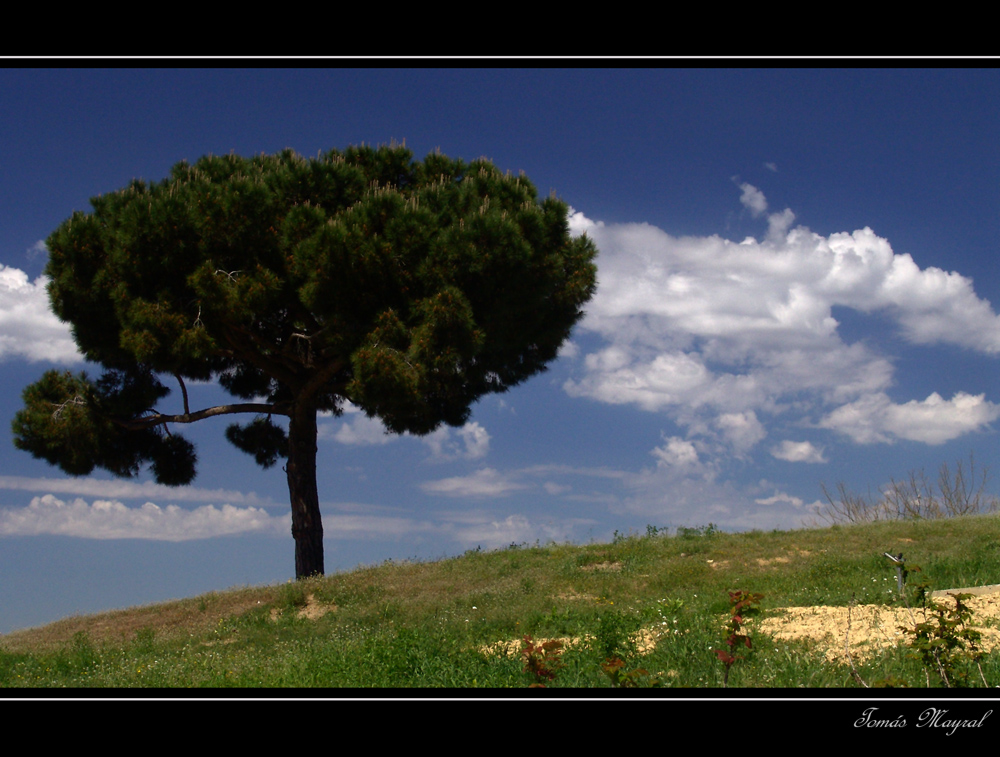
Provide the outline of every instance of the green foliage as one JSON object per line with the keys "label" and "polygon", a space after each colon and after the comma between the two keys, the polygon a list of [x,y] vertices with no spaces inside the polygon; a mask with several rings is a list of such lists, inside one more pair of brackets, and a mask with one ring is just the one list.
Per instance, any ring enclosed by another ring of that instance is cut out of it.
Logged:
{"label": "green foliage", "polygon": [[[570,238],[567,205],[553,196],[540,201],[529,179],[502,172],[484,158],[468,163],[432,153],[419,163],[404,146],[335,149],[308,160],[290,150],[247,158],[231,154],[178,163],[161,182],[133,181],[127,188],[91,198],[91,213],[76,212],[48,237],[48,292],[54,313],[70,324],[80,352],[106,371],[98,380],[51,371],[23,392],[25,406],[12,422],[16,446],[77,476],[101,467],[118,476],[134,476],[147,464],[158,483],[189,484],[197,470],[194,447],[167,427],[224,414],[253,413],[255,421],[228,426],[226,439],[267,469],[286,456],[298,578],[323,572],[322,530],[315,476],[316,416],[321,410],[339,414],[348,401],[395,433],[429,434],[443,423],[459,427],[468,420],[471,405],[484,394],[503,392],[547,368],[596,289],[595,247],[587,237]],[[190,411],[184,380],[215,381],[242,403]],[[183,393],[183,412],[164,414],[155,405],[169,393],[157,377],[173,376]],[[270,421],[273,414],[289,417],[288,431]]]}
{"label": "green foliage", "polygon": [[706,526],[696,527],[677,527],[677,537],[687,540],[710,539],[716,534],[720,532],[718,528],[714,523],[710,523]]}
{"label": "green foliage", "polygon": [[[109,372],[95,384],[84,376],[50,375],[24,393],[26,408],[14,423],[18,446],[77,474],[100,466],[118,475],[131,475],[143,462],[152,462],[157,479],[170,484],[189,481],[192,458],[181,443],[147,431],[166,422],[149,414],[165,391],[155,374],[200,380],[215,378],[237,398],[264,400],[275,414],[288,414],[291,403],[307,401],[318,410],[338,411],[347,399],[396,432],[430,433],[442,422],[458,426],[467,420],[470,404],[483,394],[504,391],[540,371],[552,360],[595,289],[594,245],[585,238],[569,238],[566,204],[552,197],[541,200],[527,178],[503,173],[485,159],[467,163],[434,153],[418,163],[404,146],[335,149],[308,160],[291,151],[245,158],[232,154],[176,164],[165,180],[149,183],[137,180],[124,189],[92,198],[90,213],[76,212],[47,239],[49,292],[54,312],[70,324],[81,352]],[[285,438],[269,421],[259,419],[227,432],[229,440],[267,468],[287,452]],[[83,432],[97,453],[75,453],[64,441],[76,428]],[[146,381],[144,398],[107,378],[116,373]],[[121,438],[140,439],[132,455],[120,460]]]}
{"label": "green foliage", "polygon": [[598,615],[592,645],[602,658],[609,658],[622,656],[629,657],[634,656],[638,650],[635,635],[639,631],[641,624],[641,619],[637,614],[609,608]]}
{"label": "green foliage", "polygon": [[292,611],[299,609],[306,606],[308,602],[307,590],[301,581],[292,583],[286,583],[281,586],[277,606],[283,610]]}
{"label": "green foliage", "polygon": [[271,422],[270,417],[258,417],[246,425],[232,424],[227,427],[225,434],[227,439],[239,449],[249,454],[253,455],[257,464],[266,469],[272,467],[277,461],[279,457],[284,458],[288,456],[288,440],[284,430]]}
{"label": "green foliage", "polygon": [[27,451],[72,475],[85,475],[100,467],[118,476],[129,477],[137,475],[144,463],[149,463],[157,480],[168,485],[184,485],[194,478],[197,458],[193,446],[183,438],[158,427],[131,430],[117,422],[117,418],[129,418],[146,412],[168,391],[148,371],[113,370],[106,372],[98,382],[91,382],[85,373],[74,375],[69,372],[49,371],[37,382],[26,388],[23,394],[25,408],[17,413],[13,421],[14,443],[17,448]]}
{"label": "green foliage", "polygon": [[[848,687],[945,685],[932,651],[926,659],[913,644],[902,644],[856,659],[858,678],[844,662],[827,660],[828,644],[769,636],[761,626],[746,626],[756,595],[728,591],[745,581],[767,596],[769,607],[847,606],[856,590],[862,602],[898,605],[896,574],[881,552],[899,545],[926,569],[919,573],[911,562],[907,597],[911,601],[920,576],[930,575],[943,586],[970,586],[995,582],[1000,524],[993,516],[909,521],[755,534],[718,532],[709,540],[634,537],[619,544],[569,545],[476,551],[448,561],[386,563],[309,581],[243,589],[87,618],[70,618],[49,627],[0,636],[0,688],[33,687],[520,687],[537,682],[549,687],[662,687],[833,688]],[[916,609],[907,642],[922,634],[931,649],[955,654],[946,674],[951,687],[1000,679],[1000,651],[973,637],[968,601],[963,597],[921,617]],[[645,547],[645,568],[632,572],[610,568],[612,553],[634,544]],[[531,636],[536,662],[555,677],[525,672],[524,636]],[[315,620],[296,612],[306,605],[327,613]],[[710,554],[691,556],[691,543],[707,543]],[[625,645],[642,628],[642,647]],[[936,644],[950,633],[963,644]],[[503,568],[516,559],[521,567],[505,576]],[[733,656],[728,675],[719,651]],[[843,652],[842,632],[834,643]],[[741,625],[732,626],[734,609]],[[929,626],[919,631],[917,618]]]}
{"label": "green foliage", "polygon": [[964,602],[970,598],[972,594],[961,593],[951,595],[955,602],[954,608],[937,605],[924,609],[924,620],[913,627],[900,626],[899,630],[909,636],[909,645],[926,669],[936,673],[945,687],[961,686],[967,682],[968,674],[959,668],[962,663],[974,662],[978,664],[983,655],[980,645],[983,634],[971,626],[972,612]]}

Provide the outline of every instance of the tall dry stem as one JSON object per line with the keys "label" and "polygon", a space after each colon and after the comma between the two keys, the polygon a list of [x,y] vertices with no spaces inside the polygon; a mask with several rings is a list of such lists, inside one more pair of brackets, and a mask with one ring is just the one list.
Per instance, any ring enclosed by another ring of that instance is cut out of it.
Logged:
{"label": "tall dry stem", "polygon": [[877,498],[869,491],[866,496],[851,492],[843,481],[837,484],[835,496],[823,483],[821,488],[827,500],[827,508],[819,514],[821,519],[829,523],[865,523],[890,520],[932,519],[996,512],[1000,509],[1000,498],[987,492],[990,476],[988,468],[976,469],[974,455],[970,453],[967,467],[959,460],[953,472],[946,462],[940,468],[936,490],[923,471],[911,471],[905,480],[890,479],[890,483],[879,489]]}

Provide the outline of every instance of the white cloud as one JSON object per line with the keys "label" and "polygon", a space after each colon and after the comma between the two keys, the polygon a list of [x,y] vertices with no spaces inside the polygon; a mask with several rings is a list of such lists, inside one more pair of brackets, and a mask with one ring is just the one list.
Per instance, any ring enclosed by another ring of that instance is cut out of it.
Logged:
{"label": "white cloud", "polygon": [[151,502],[131,508],[116,500],[95,500],[90,504],[79,498],[68,502],[48,494],[33,498],[28,507],[0,509],[0,536],[50,534],[95,539],[144,539],[176,542],[249,532],[288,533],[290,516],[273,517],[261,508],[206,505],[188,511],[172,504],[163,508]]}
{"label": "white cloud", "polygon": [[768,216],[768,227],[767,240],[780,243],[795,219],[795,214],[787,208],[779,213],[775,213]]}
{"label": "white cloud", "polygon": [[780,492],[776,492],[773,496],[765,498],[759,498],[754,500],[756,504],[768,506],[784,503],[800,509],[804,501],[800,498]]}
{"label": "white cloud", "polygon": [[38,260],[36,259],[47,257],[49,252],[46,244],[44,240],[39,240],[26,251],[26,255],[29,260]]}
{"label": "white cloud", "polygon": [[431,449],[433,458],[440,461],[446,461],[460,459],[474,460],[484,457],[489,451],[490,436],[484,427],[477,422],[471,422],[456,430],[444,425],[431,433],[419,439]]}
{"label": "white cloud", "polygon": [[922,401],[913,400],[900,404],[893,403],[884,393],[869,395],[837,408],[822,419],[819,426],[841,432],[859,443],[891,442],[898,438],[934,445],[942,444],[970,432],[978,431],[1000,417],[1000,406],[986,400],[983,394],[975,395],[959,392],[947,401],[935,392]]}
{"label": "white cloud", "polygon": [[231,503],[266,506],[272,503],[259,497],[254,492],[246,493],[233,490],[209,489],[188,486],[170,487],[150,482],[141,483],[119,480],[101,480],[93,478],[36,478],[0,475],[0,489],[32,491],[44,491],[49,493],[74,494],[103,499],[169,499],[173,501],[198,502],[214,502],[225,501]]}
{"label": "white cloud", "polygon": [[570,380],[565,388],[572,396],[587,396],[613,404],[633,403],[652,411],[671,405],[700,404],[715,379],[698,357],[675,351],[648,357],[644,359],[626,346],[613,346],[586,356],[585,363],[589,376],[580,382]]}
{"label": "white cloud", "polygon": [[425,492],[431,494],[439,494],[451,497],[502,497],[516,491],[528,488],[526,484],[519,483],[512,474],[502,474],[491,468],[485,468],[467,476],[454,477],[421,483],[420,488]]}
{"label": "white cloud", "polygon": [[696,466],[699,462],[697,450],[691,442],[675,436],[664,439],[667,443],[662,447],[655,447],[651,453],[657,460],[657,467],[684,468],[690,468]]}
{"label": "white cloud", "polygon": [[[447,461],[461,459],[471,460],[483,458],[489,451],[490,434],[477,422],[470,422],[456,430],[447,426],[442,426],[428,434],[416,437],[430,449],[434,460]],[[343,421],[334,431],[332,423],[321,423],[318,428],[318,438],[323,439],[331,438],[340,443],[355,446],[385,445],[402,437],[414,437],[410,433],[398,434],[389,433],[380,419],[367,417],[356,405],[346,401],[343,411],[351,419]]]}
{"label": "white cloud", "polygon": [[[696,526],[714,523],[728,529],[747,530],[752,529],[787,528],[790,523],[800,523],[803,517],[802,500],[791,495],[782,494],[766,481],[748,485],[738,485],[732,481],[718,479],[710,475],[690,475],[690,471],[679,471],[666,467],[658,467],[629,475],[623,482],[628,493],[612,506],[612,511],[640,517],[656,526]],[[763,496],[766,491],[774,491],[774,497]]]}
{"label": "white cloud", "polygon": [[478,459],[485,456],[489,449],[490,435],[478,422],[466,423],[460,430],[456,431],[464,443],[465,451],[461,455],[467,459]]}
{"label": "white cloud", "polygon": [[77,363],[84,360],[77,349],[69,327],[61,322],[51,311],[46,290],[47,278],[41,276],[31,283],[24,271],[0,264],[0,360],[10,358],[22,358],[33,362],[46,361],[67,364]]}
{"label": "white cloud", "polygon": [[[417,521],[410,518],[375,514],[367,515],[326,512],[328,506],[324,505],[323,519],[325,539],[331,540],[338,539],[352,540],[357,539],[396,539],[421,533],[430,533],[441,528],[427,521]],[[373,505],[366,505],[365,509],[372,509]]]}
{"label": "white cloud", "polygon": [[461,543],[467,545],[475,544],[487,549],[492,549],[509,545],[531,542],[538,538],[539,529],[525,516],[520,514],[514,514],[502,519],[495,519],[483,522],[467,524],[453,529],[454,537]]}
{"label": "white cloud", "polygon": [[737,456],[741,457],[766,436],[767,432],[754,411],[739,413],[728,413],[720,415],[715,421],[715,425],[720,429],[723,436],[732,448]]}
{"label": "white cloud", "polygon": [[559,358],[573,359],[579,356],[580,349],[578,345],[571,340],[566,340],[560,347],[558,353]]}
{"label": "white cloud", "polygon": [[759,216],[767,210],[768,205],[764,193],[749,183],[743,183],[738,186],[742,192],[740,199],[741,204],[748,208],[755,217]]}
{"label": "white cloud", "polygon": [[359,446],[384,445],[397,439],[398,435],[390,434],[379,418],[370,418],[358,412],[352,420],[343,422],[335,432],[330,430],[329,425],[325,424],[319,429],[319,438],[332,438],[338,442],[343,444]]}
{"label": "white cloud", "polygon": [[[840,336],[832,308],[839,305],[863,313],[881,312],[896,326],[900,337],[916,345],[953,344],[989,355],[1000,355],[1000,317],[975,293],[970,279],[935,268],[920,269],[909,255],[894,253],[888,241],[867,228],[823,237],[802,226],[791,228],[795,216],[789,209],[768,216],[768,234],[762,242],[750,237],[739,243],[716,237],[674,237],[649,224],[602,224],[575,212],[570,225],[575,233],[587,232],[600,250],[597,292],[580,327],[603,337],[606,343],[585,355],[564,387],[568,394],[660,412],[689,427],[688,439],[699,433],[727,443],[729,453],[742,456],[766,435],[765,416],[791,413],[790,421],[815,426],[815,418],[825,416],[821,426],[838,429],[857,441],[911,439],[934,444],[977,429],[996,418],[996,406],[984,399],[959,394],[953,401],[892,403],[885,394],[893,384],[893,364],[869,341],[847,344]],[[741,202],[760,216],[767,210],[766,198],[756,187],[743,183]],[[775,452],[819,462],[823,453],[778,445]],[[875,417],[864,418],[873,402]]]}
{"label": "white cloud", "polygon": [[575,532],[584,527],[593,527],[594,521],[577,518],[546,519],[542,520],[518,513],[501,516],[489,512],[473,510],[464,511],[440,515],[446,523],[446,531],[460,544],[468,548],[478,546],[487,549],[501,548],[513,544],[554,541],[558,542],[571,540]]}
{"label": "white cloud", "polygon": [[604,226],[603,222],[595,222],[585,216],[582,212],[576,211],[571,206],[568,221],[571,235],[575,236],[579,236],[589,231],[594,228],[599,228]]}
{"label": "white cloud", "polygon": [[771,450],[771,454],[776,458],[790,462],[821,463],[826,463],[827,459],[823,455],[823,447],[818,447],[807,441],[799,442],[785,440]]}

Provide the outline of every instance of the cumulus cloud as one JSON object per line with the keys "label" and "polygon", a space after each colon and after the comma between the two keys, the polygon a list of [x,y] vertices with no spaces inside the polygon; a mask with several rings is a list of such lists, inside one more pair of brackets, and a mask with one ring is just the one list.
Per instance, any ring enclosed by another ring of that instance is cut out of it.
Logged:
{"label": "cumulus cloud", "polygon": [[116,500],[94,500],[91,504],[80,498],[69,501],[60,500],[51,494],[33,498],[28,507],[0,509],[0,535],[11,536],[51,534],[96,539],[143,539],[175,542],[251,532],[288,533],[290,516],[273,517],[261,508],[245,507],[206,505],[189,510],[173,505],[161,507],[149,501],[138,507],[129,507]]}
{"label": "cumulus cloud", "polygon": [[0,359],[21,358],[34,362],[45,361],[67,364],[81,362],[83,358],[78,351],[68,326],[60,321],[51,311],[46,288],[48,281],[47,277],[40,277],[31,282],[24,271],[0,264]]}
{"label": "cumulus cloud", "polygon": [[489,451],[490,436],[484,427],[477,422],[471,422],[458,429],[445,426],[440,427],[435,431],[419,439],[430,448],[434,459],[444,461],[460,459],[473,460],[483,458]]}
{"label": "cumulus cloud", "polygon": [[768,216],[768,227],[767,240],[780,243],[795,219],[795,214],[787,208],[779,213],[775,213]]}
{"label": "cumulus cloud", "polygon": [[559,358],[573,359],[579,356],[579,346],[571,340],[566,340],[560,347],[558,353]]}
{"label": "cumulus cloud", "polygon": [[755,217],[764,213],[768,206],[764,193],[749,183],[743,183],[739,185],[742,193],[740,199],[741,204],[748,208]]}
{"label": "cumulus cloud", "polygon": [[692,468],[698,465],[699,461],[698,454],[694,444],[675,436],[665,439],[666,444],[661,447],[654,448],[651,453],[657,460],[657,466],[675,468]]}
{"label": "cumulus cloud", "polygon": [[[719,237],[674,237],[647,223],[605,225],[574,212],[570,223],[573,233],[588,233],[600,250],[597,293],[589,305],[580,329],[602,336],[605,342],[582,357],[564,388],[567,394],[664,413],[696,434],[710,436],[739,458],[767,435],[765,421],[780,414],[803,425],[838,430],[859,443],[904,438],[935,444],[983,427],[996,418],[997,406],[981,397],[958,394],[949,402],[936,397],[896,405],[886,394],[893,384],[893,364],[868,341],[848,345],[841,337],[832,308],[845,306],[863,314],[879,311],[895,325],[900,338],[916,345],[952,344],[990,355],[1000,355],[1000,318],[987,301],[977,296],[968,277],[931,267],[922,268],[868,228],[822,236],[794,224],[794,214],[789,210],[768,215],[768,233],[762,241],[750,237],[738,243]],[[822,462],[821,451],[786,442],[771,450],[777,458]],[[741,183],[741,203],[759,217],[767,213],[767,200],[758,188]],[[654,453],[662,460],[677,460],[669,445]]]}
{"label": "cumulus cloud", "polygon": [[771,454],[776,458],[790,462],[823,463],[827,462],[823,448],[815,446],[809,441],[796,442],[789,440],[785,440],[771,450]]}
{"label": "cumulus cloud", "polygon": [[987,401],[984,394],[975,395],[959,392],[947,401],[935,392],[922,401],[913,400],[900,404],[894,403],[883,393],[867,396],[842,406],[825,416],[819,425],[842,433],[859,443],[891,442],[898,438],[934,445],[942,444],[965,434],[982,429],[1000,416],[1000,405]]}
{"label": "cumulus cloud", "polygon": [[765,437],[767,433],[763,425],[758,419],[754,411],[739,413],[729,413],[721,414],[715,421],[715,426],[720,430],[723,437],[733,450],[737,457],[741,457]]}
{"label": "cumulus cloud", "polygon": [[353,419],[343,422],[334,432],[326,422],[318,428],[318,435],[320,439],[331,438],[340,443],[355,446],[383,445],[395,440],[398,436],[389,433],[380,419],[368,417],[352,405],[344,411],[353,415]]}
{"label": "cumulus cloud", "polygon": [[[457,429],[443,425],[429,434],[417,438],[431,450],[432,458],[438,461],[473,460],[483,458],[489,451],[490,434],[477,422],[470,422]],[[335,428],[329,423],[321,423],[318,428],[319,439],[331,438],[339,443],[355,446],[385,445],[402,437],[412,437],[411,433],[391,434],[379,418],[369,418],[356,406],[347,401],[343,410],[349,419],[342,422]]]}

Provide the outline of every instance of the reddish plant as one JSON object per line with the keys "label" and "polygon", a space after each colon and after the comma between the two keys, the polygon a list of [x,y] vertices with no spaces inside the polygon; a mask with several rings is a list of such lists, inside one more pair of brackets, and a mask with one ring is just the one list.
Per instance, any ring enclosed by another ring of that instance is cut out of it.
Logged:
{"label": "reddish plant", "polygon": [[731,617],[727,625],[728,636],[724,639],[728,649],[715,650],[715,653],[724,666],[724,687],[728,687],[728,681],[730,670],[737,660],[743,659],[741,655],[735,654],[736,648],[742,645],[748,650],[752,648],[750,637],[742,632],[745,618],[759,612],[758,603],[763,598],[763,594],[738,591],[730,591],[729,595],[731,604]]}
{"label": "reddish plant", "polygon": [[543,681],[551,681],[555,679],[556,672],[565,665],[560,659],[563,643],[557,640],[550,640],[538,645],[534,643],[530,635],[525,635],[523,639],[523,645],[521,653],[525,660],[524,672],[531,674],[535,680],[531,687],[545,688]]}

